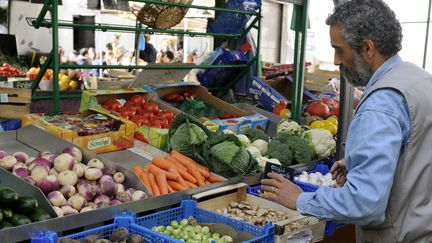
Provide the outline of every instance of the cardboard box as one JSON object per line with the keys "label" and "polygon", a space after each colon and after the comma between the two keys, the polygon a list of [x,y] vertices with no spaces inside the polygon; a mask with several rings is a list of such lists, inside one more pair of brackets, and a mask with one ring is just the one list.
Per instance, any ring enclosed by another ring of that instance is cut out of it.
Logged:
{"label": "cardboard box", "polygon": [[220,120],[211,120],[211,121],[219,126],[219,130],[224,131],[222,130],[228,129],[234,132],[238,133],[249,128],[253,128],[260,129],[264,131],[266,130],[268,123],[269,119],[266,117],[262,115],[258,114],[237,118],[228,119]]}
{"label": "cardboard box", "polygon": [[[124,89],[122,90],[89,90],[83,91],[82,96],[80,107],[80,111],[86,109],[92,108],[109,112],[103,108],[99,105],[109,99],[123,99],[128,100],[132,95],[139,94],[143,95],[146,101],[151,101],[157,103],[160,109],[173,112],[175,116],[179,115],[182,112],[160,101],[155,94],[149,93],[143,89]],[[135,127],[135,138],[145,142],[161,150],[167,150],[168,138],[168,133],[169,129],[157,128],[152,128],[145,125],[138,127],[133,123]],[[120,117],[120,114],[114,113],[115,116]]]}
{"label": "cardboard box", "polygon": [[117,128],[116,131],[101,134],[84,136],[79,136],[77,132],[65,129],[57,126],[49,122],[45,119],[46,117],[35,114],[29,114],[22,117],[22,126],[34,125],[50,133],[76,145],[89,150],[95,153],[102,153],[120,150],[131,147],[133,146],[135,126],[132,122],[126,120],[112,115],[102,111],[92,110],[87,110],[82,112],[81,116],[85,117],[91,114],[100,113],[112,118],[116,121],[113,127]]}
{"label": "cardboard box", "polygon": [[[235,185],[231,185],[211,190],[201,194],[197,194],[192,197],[198,200],[204,199],[198,203],[198,207],[215,212],[219,209],[228,207],[230,202],[247,201],[253,206],[255,205],[262,207],[271,208],[278,212],[283,212],[290,216],[288,219],[277,222],[272,222],[275,226],[275,242],[291,242],[287,240],[297,233],[306,232],[310,232],[312,237],[311,243],[321,241],[324,237],[325,222],[314,217],[300,215],[298,211],[291,210],[283,206],[261,198],[246,193],[246,184],[240,183]],[[306,220],[310,223],[299,230],[291,231],[289,225],[300,220]],[[235,191],[228,194],[225,193],[230,191]],[[206,199],[212,196],[214,197],[210,199]]]}
{"label": "cardboard box", "polygon": [[249,89],[249,96],[253,97],[265,110],[272,112],[275,107],[279,104],[280,100],[285,100],[288,104],[288,100],[282,94],[277,91],[263,80],[257,77],[254,77],[254,78]]}
{"label": "cardboard box", "polygon": [[30,108],[32,92],[31,89],[6,88],[5,88],[0,87],[0,118],[7,119],[21,119],[23,115],[30,113]]}
{"label": "cardboard box", "polygon": [[[248,127],[254,127],[261,126],[264,130],[267,126],[268,119],[263,116],[256,116],[255,112],[248,112],[241,109],[218,98],[210,94],[206,88],[200,85],[195,85],[188,84],[181,86],[172,86],[156,88],[155,91],[161,99],[166,95],[172,93],[181,93],[188,92],[194,94],[198,99],[202,100],[216,108],[228,114],[235,114],[239,116],[239,118],[224,119],[218,120],[210,120],[214,123],[219,125],[219,130],[229,129],[235,132],[238,132]],[[205,117],[200,117],[199,120],[203,122],[210,119]]]}

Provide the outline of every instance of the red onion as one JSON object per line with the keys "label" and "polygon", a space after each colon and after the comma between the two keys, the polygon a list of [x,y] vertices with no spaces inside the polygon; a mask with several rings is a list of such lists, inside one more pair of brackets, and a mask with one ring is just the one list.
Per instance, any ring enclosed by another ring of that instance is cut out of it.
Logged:
{"label": "red onion", "polygon": [[48,175],[50,176],[47,176],[38,181],[37,185],[45,194],[49,194],[51,192],[58,190],[60,186],[56,176],[52,175]]}
{"label": "red onion", "polygon": [[75,160],[77,163],[81,163],[82,159],[82,153],[78,148],[71,146],[70,147],[66,147],[63,151],[63,153],[67,153],[71,155]]}
{"label": "red onion", "polygon": [[18,162],[24,162],[29,158],[28,154],[27,154],[24,152],[16,152],[12,155],[17,159]]}

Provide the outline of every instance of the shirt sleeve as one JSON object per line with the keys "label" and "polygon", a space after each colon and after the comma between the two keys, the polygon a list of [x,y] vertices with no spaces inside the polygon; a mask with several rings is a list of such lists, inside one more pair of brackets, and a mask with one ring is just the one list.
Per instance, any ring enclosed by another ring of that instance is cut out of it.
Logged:
{"label": "shirt sleeve", "polygon": [[385,90],[385,92],[374,92],[363,104],[361,108],[354,118],[349,129],[345,150],[345,161],[349,172],[344,186],[339,188],[321,187],[316,191],[302,193],[297,200],[297,210],[303,214],[315,216],[327,220],[333,220],[361,225],[376,225],[384,222],[387,204],[404,138],[404,127],[408,114],[407,108],[399,103],[403,98],[398,92]]}

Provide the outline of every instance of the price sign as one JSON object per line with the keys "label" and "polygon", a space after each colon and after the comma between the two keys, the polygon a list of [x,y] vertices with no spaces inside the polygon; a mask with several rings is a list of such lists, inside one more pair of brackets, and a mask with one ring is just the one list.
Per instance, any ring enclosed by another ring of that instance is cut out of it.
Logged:
{"label": "price sign", "polygon": [[276,164],[268,162],[267,161],[263,175],[263,179],[268,179],[268,173],[272,172],[280,174],[282,174],[286,179],[293,180],[294,175],[296,171],[293,169],[286,166]]}

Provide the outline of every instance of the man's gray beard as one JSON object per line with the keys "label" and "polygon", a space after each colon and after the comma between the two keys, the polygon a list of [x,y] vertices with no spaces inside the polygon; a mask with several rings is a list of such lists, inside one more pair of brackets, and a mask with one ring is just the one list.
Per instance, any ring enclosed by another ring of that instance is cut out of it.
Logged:
{"label": "man's gray beard", "polygon": [[366,86],[372,76],[372,72],[370,68],[366,62],[358,53],[354,52],[353,54],[354,60],[354,67],[352,71],[348,71],[345,67],[341,66],[341,73],[349,83],[350,83],[354,86]]}

